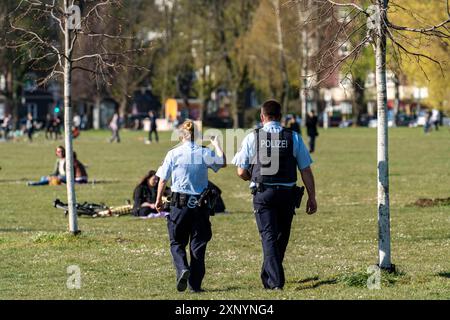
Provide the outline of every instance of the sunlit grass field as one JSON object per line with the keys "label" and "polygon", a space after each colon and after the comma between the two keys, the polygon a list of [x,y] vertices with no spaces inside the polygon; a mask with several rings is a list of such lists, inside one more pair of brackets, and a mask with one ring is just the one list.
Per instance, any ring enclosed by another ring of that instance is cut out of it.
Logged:
{"label": "sunlit grass field", "polygon": [[[287,283],[284,291],[270,292],[262,289],[259,275],[262,258],[262,249],[253,214],[248,184],[238,179],[232,166],[210,176],[211,180],[222,188],[224,201],[231,214],[212,217],[213,237],[207,249],[207,272],[204,281],[205,294],[177,293],[175,286],[175,274],[171,259],[165,219],[141,220],[130,217],[95,219],[83,217],[78,220],[82,235],[74,237],[67,233],[67,221],[61,211],[51,207],[56,197],[65,200],[65,186],[28,188],[25,183],[50,173],[55,161],[54,148],[63,141],[46,141],[41,134],[33,144],[23,141],[0,144],[0,271],[0,299],[394,299],[450,299],[450,205],[422,208],[411,205],[420,198],[450,198],[450,131],[444,128],[425,137],[421,129],[398,128],[390,130],[390,169],[392,260],[399,271],[395,274],[382,274],[381,290],[369,290],[366,285],[368,267],[377,262],[376,130],[363,128],[320,130],[313,168],[316,177],[319,212],[314,217],[304,214],[304,204],[295,217],[285,261]],[[126,199],[131,199],[134,187],[147,170],[160,166],[165,154],[175,144],[169,140],[169,134],[162,134],[161,144],[145,145],[143,132],[122,132],[123,143],[108,144],[108,131],[84,132],[75,142],[75,149],[81,161],[87,164],[90,179],[97,183],[76,187],[78,201],[101,202],[111,206],[125,204]],[[66,285],[68,277],[67,266],[78,265],[81,271],[81,289],[69,290]]]}

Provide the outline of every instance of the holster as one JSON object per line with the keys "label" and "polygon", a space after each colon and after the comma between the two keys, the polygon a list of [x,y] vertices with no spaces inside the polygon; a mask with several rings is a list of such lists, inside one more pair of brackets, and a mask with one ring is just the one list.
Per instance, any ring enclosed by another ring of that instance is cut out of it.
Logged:
{"label": "holster", "polygon": [[295,186],[294,189],[294,194],[295,206],[297,209],[301,207],[302,198],[303,198],[305,190],[305,188],[304,186],[300,187],[299,186]]}
{"label": "holster", "polygon": [[214,216],[215,215],[215,211],[214,210],[217,200],[218,199],[220,195],[217,191],[216,189],[208,187],[208,188],[204,190],[199,199],[199,207],[204,208],[206,208],[209,212],[210,216]]}
{"label": "holster", "polygon": [[260,192],[260,193],[265,191],[265,187],[264,186],[262,183],[256,183],[256,185],[255,186],[251,188],[251,193],[252,195],[256,195],[256,193]]}
{"label": "holster", "polygon": [[186,197],[179,193],[175,193],[175,191],[172,195],[170,205],[171,206],[175,207],[180,208],[184,206],[185,206],[186,202]]}

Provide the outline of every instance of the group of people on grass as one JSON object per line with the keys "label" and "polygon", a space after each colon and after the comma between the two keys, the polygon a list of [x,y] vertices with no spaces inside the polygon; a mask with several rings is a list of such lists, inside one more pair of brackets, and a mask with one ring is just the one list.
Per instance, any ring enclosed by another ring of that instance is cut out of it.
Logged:
{"label": "group of people on grass", "polygon": [[[139,217],[149,217],[147,216],[158,214],[155,204],[159,179],[156,175],[156,171],[150,170],[140,181],[133,191],[133,208],[132,215]],[[53,170],[51,174],[46,176],[41,177],[39,181],[26,183],[30,186],[61,185],[67,183],[66,160],[66,149],[62,146],[58,146],[55,151],[57,159]],[[88,174],[85,166],[77,157],[76,151],[74,154],[74,161],[73,161],[75,181],[76,184],[88,184]],[[166,188],[166,195],[170,195],[170,188]]]}
{"label": "group of people on grass", "polygon": [[[26,135],[29,142],[33,142],[33,138],[37,128],[39,128],[35,119],[32,113],[28,113],[26,117],[22,123],[21,130],[16,132],[13,129],[13,119],[11,114],[7,114],[0,125],[1,137],[5,140],[9,140],[12,136],[16,137],[18,135],[15,133],[19,132],[19,135]],[[60,116],[53,116],[49,113],[44,124],[45,128],[45,137],[47,140],[52,139],[57,140],[62,138],[62,133],[61,133],[63,124]]]}
{"label": "group of people on grass", "polygon": [[[319,124],[318,118],[314,110],[312,110],[307,113],[305,124],[306,128],[306,133],[309,139],[309,152],[312,153],[315,151],[316,139],[319,135],[318,130],[318,122]],[[285,119],[282,123],[284,127],[289,129],[301,135],[302,135],[301,125],[298,123],[295,114],[294,116],[290,116]]]}
{"label": "group of people on grass", "polygon": [[[109,140],[110,143],[115,143],[113,142],[119,143],[121,142],[120,131],[122,124],[123,120],[117,108],[109,122],[109,128],[111,131],[111,136]],[[151,144],[153,141],[153,135],[156,142],[159,143],[159,138],[157,124],[157,114],[153,111],[149,111],[148,116],[150,123],[148,139],[145,142],[145,144]]]}

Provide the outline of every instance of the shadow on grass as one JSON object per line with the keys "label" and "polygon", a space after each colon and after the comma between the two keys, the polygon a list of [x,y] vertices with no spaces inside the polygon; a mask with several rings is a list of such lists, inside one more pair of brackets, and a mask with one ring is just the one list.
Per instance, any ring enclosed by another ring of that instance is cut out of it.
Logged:
{"label": "shadow on grass", "polygon": [[112,184],[117,184],[121,182],[120,180],[98,180],[95,179],[84,185],[95,185],[99,184],[103,185]]}
{"label": "shadow on grass", "polygon": [[450,279],[450,272],[440,272],[437,274],[440,278],[441,277],[445,278]]}
{"label": "shadow on grass", "polygon": [[30,180],[28,180],[24,178],[20,179],[0,179],[0,184],[20,184],[24,183],[24,184],[29,181]]}
{"label": "shadow on grass", "polygon": [[[96,179],[89,181],[89,183],[85,184],[78,184],[76,185],[80,187],[94,185],[100,184],[98,185],[107,185],[118,184],[122,181],[118,180],[94,180]],[[26,184],[31,179],[22,178],[20,179],[0,179],[0,185],[3,184]]]}
{"label": "shadow on grass", "polygon": [[37,230],[33,229],[27,229],[9,228],[1,228],[0,231],[0,233],[19,233],[30,232],[34,232]]}
{"label": "shadow on grass", "polygon": [[222,292],[226,292],[231,291],[240,290],[244,289],[244,287],[230,286],[231,287],[227,287],[218,289],[206,289],[205,292],[206,293]]}
{"label": "shadow on grass", "polygon": [[338,283],[338,279],[336,278],[328,278],[322,279],[321,280],[319,276],[316,276],[304,279],[303,279],[296,281],[292,281],[292,283],[296,284],[300,285],[294,289],[296,290],[301,290],[314,289],[324,285],[333,285]]}

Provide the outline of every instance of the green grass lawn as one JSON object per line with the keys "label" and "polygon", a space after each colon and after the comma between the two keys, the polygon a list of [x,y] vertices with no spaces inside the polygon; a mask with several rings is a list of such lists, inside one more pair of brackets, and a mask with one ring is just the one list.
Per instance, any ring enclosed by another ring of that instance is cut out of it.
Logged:
{"label": "green grass lawn", "polygon": [[[63,142],[46,142],[41,135],[32,145],[26,142],[0,143],[0,286],[0,299],[450,299],[450,206],[420,208],[410,205],[420,198],[450,198],[450,132],[444,129],[426,136],[421,129],[398,128],[390,130],[390,170],[392,259],[400,272],[394,275],[383,275],[381,290],[369,290],[365,285],[367,277],[366,269],[377,262],[377,233],[376,130],[366,128],[321,130],[317,152],[313,155],[319,210],[316,216],[307,216],[302,208],[295,217],[285,263],[287,283],[284,292],[270,292],[263,290],[259,277],[262,255],[261,245],[254,218],[248,184],[238,179],[232,166],[210,176],[211,180],[222,188],[229,214],[212,217],[213,237],[207,249],[207,272],[204,282],[205,294],[177,293],[175,287],[175,274],[170,255],[165,220],[140,220],[129,217],[97,219],[80,218],[78,222],[83,235],[76,237],[67,234],[67,222],[62,212],[51,206],[55,198],[65,199],[65,186],[29,188],[26,183],[50,172],[54,164],[54,148]],[[138,180],[149,168],[157,168],[171,145],[168,134],[163,134],[161,144],[144,145],[144,132],[122,132],[123,144],[107,144],[108,132],[83,132],[74,146],[81,160],[88,165],[89,176],[98,183],[76,187],[78,201],[103,202],[109,205],[122,205],[129,199]],[[76,265],[81,268],[82,286],[79,290],[67,290],[67,266]]]}

